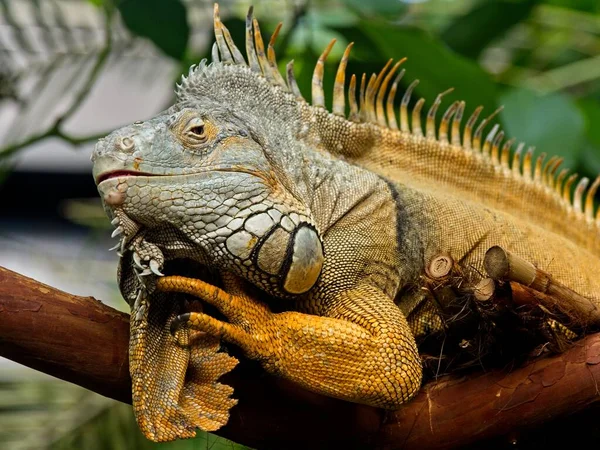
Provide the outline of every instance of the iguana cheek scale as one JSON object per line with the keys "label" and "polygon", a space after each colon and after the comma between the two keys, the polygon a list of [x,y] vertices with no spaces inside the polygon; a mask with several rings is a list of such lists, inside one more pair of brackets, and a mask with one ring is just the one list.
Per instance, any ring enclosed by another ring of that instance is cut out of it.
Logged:
{"label": "iguana cheek scale", "polygon": [[[195,427],[212,430],[224,424],[233,405],[230,388],[217,382],[219,376],[232,369],[236,361],[219,350],[218,339],[237,345],[269,371],[292,380],[310,390],[354,402],[393,409],[410,399],[420,387],[423,372],[415,340],[424,313],[413,302],[428,264],[439,255],[448,255],[466,270],[482,274],[485,250],[497,244],[552,274],[560,283],[588,298],[595,308],[600,307],[600,247],[593,200],[600,178],[586,191],[588,181],[582,178],[571,201],[571,187],[577,178],[559,170],[559,158],[535,160],[519,146],[511,162],[510,145],[496,125],[486,136],[483,132],[495,113],[479,122],[480,108],[462,125],[465,102],[454,102],[435,123],[444,92],[437,97],[428,112],[424,132],[421,125],[422,98],[410,112],[408,106],[417,81],[408,86],[396,116],[395,97],[403,70],[396,75],[403,60],[368,78],[351,76],[347,92],[345,70],[352,43],[345,51],[336,76],[331,113],[326,110],[322,85],[324,62],[334,42],[320,56],[313,75],[312,105],[302,98],[289,63],[285,81],[278,70],[273,46],[279,27],[266,48],[251,9],[246,20],[246,61],[221,22],[215,5],[215,41],[211,63],[193,67],[177,88],[177,104],[153,119],[122,128],[99,142],[93,152],[94,174],[106,210],[121,237],[120,287],[132,309],[130,359],[135,415],[146,436],[156,441],[193,436]],[[170,264],[184,260],[190,270],[202,270],[204,281],[180,276],[163,276]],[[189,293],[218,309],[226,320],[219,319],[189,299]],[[259,293],[254,293],[244,282],[254,283]]]}

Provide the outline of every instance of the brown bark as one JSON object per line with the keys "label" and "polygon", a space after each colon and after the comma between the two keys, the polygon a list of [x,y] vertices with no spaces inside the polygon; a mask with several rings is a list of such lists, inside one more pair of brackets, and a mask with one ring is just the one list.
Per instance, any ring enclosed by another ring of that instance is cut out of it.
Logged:
{"label": "brown bark", "polygon": [[[232,411],[230,423],[217,433],[238,442],[261,448],[330,448],[335,444],[348,448],[380,447],[385,448],[453,448],[541,424],[551,419],[575,412],[599,400],[598,385],[600,378],[600,334],[587,336],[563,354],[536,361],[512,371],[495,371],[458,378],[446,377],[425,386],[417,397],[398,411],[386,414],[373,408],[343,402],[306,392],[286,382],[264,375],[253,362],[245,361],[225,380],[234,386],[239,403]],[[70,295],[0,267],[0,354],[28,366],[82,386],[116,400],[130,402],[130,383],[127,360],[128,334],[128,316],[113,309],[92,298]]]}

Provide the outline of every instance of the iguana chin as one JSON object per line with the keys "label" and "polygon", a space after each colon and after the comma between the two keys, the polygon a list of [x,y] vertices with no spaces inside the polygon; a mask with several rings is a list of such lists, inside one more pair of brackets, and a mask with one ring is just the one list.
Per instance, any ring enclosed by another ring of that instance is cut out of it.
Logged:
{"label": "iguana chin", "polygon": [[[440,95],[429,110],[424,134],[419,120],[424,100],[416,102],[409,125],[409,103],[414,83],[405,92],[397,118],[394,101],[400,75],[391,63],[367,81],[363,75],[357,102],[355,75],[348,84],[349,117],[346,113],[345,70],[351,45],[345,51],[336,76],[332,112],[326,111],[322,86],[323,66],[333,41],[318,60],[313,76],[312,105],[302,98],[289,63],[285,81],[277,70],[272,38],[266,50],[251,9],[246,22],[246,61],[220,20],[215,6],[215,43],[210,64],[202,60],[177,87],[177,103],[153,119],[123,127],[98,142],[93,154],[94,175],[107,212],[122,237],[121,289],[132,306],[131,366],[136,416],[145,434],[154,441],[193,436],[195,426],[213,430],[227,421],[227,411],[235,402],[216,378],[236,365],[234,360],[218,350],[217,338],[240,347],[249,357],[259,360],[265,369],[322,394],[387,409],[398,408],[418,391],[423,374],[412,328],[398,306],[420,289],[426,265],[440,254],[448,254],[461,266],[483,274],[483,255],[490,246],[500,245],[552,274],[560,282],[600,306],[600,244],[597,219],[593,217],[593,197],[600,180],[595,180],[582,207],[587,179],[580,182],[571,203],[570,188],[575,178],[556,174],[560,160],[553,158],[545,166],[540,158],[532,169],[531,151],[523,156],[520,147],[510,165],[509,145],[495,126],[485,139],[482,133],[490,118],[476,126],[479,108],[462,128],[463,102],[452,103],[436,126]],[[175,276],[161,277],[164,265],[177,258],[221,276],[203,281]],[[226,320],[184,306],[171,293],[190,292],[218,309]],[[209,341],[198,347],[189,344],[191,330],[203,332],[194,337]],[[242,280],[259,288],[252,296]],[[260,299],[262,295],[275,299],[269,306]],[[208,381],[197,382],[200,373],[209,374]]]}

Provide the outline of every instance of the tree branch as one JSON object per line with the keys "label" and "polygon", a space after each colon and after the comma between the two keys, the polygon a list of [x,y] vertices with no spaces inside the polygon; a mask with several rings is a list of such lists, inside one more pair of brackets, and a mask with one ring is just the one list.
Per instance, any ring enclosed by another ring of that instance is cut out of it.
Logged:
{"label": "tree branch", "polygon": [[[235,441],[259,448],[328,448],[334,444],[352,448],[452,448],[539,425],[551,419],[578,411],[599,400],[600,362],[600,333],[579,340],[574,347],[562,354],[535,361],[512,371],[495,371],[463,377],[446,377],[426,385],[417,397],[397,412],[386,413],[369,407],[347,403],[307,392],[287,382],[265,375],[253,362],[245,361],[225,381],[233,385],[240,402],[232,411],[230,423],[217,433]],[[0,267],[0,355],[41,371],[85,387],[108,397],[125,402],[131,402],[127,356],[129,328],[127,315],[113,309],[90,297],[80,297],[68,294]]]}

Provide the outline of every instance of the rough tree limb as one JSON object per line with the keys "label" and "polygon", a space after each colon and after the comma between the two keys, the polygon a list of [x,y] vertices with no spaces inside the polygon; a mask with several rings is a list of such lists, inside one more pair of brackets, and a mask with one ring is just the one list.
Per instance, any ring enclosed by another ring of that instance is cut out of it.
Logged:
{"label": "rough tree limb", "polygon": [[[230,423],[217,433],[238,442],[261,448],[327,448],[335,444],[350,448],[448,448],[457,447],[541,424],[550,419],[578,411],[599,400],[600,366],[600,333],[586,337],[565,353],[537,361],[512,371],[495,371],[458,378],[446,377],[425,386],[417,397],[399,411],[386,414],[373,408],[338,401],[307,392],[264,374],[250,362],[244,360],[226,381],[234,386],[240,402],[232,411]],[[113,309],[90,297],[73,296],[0,267],[0,355],[123,402],[130,402],[130,384],[127,359],[128,337],[128,316]]]}

